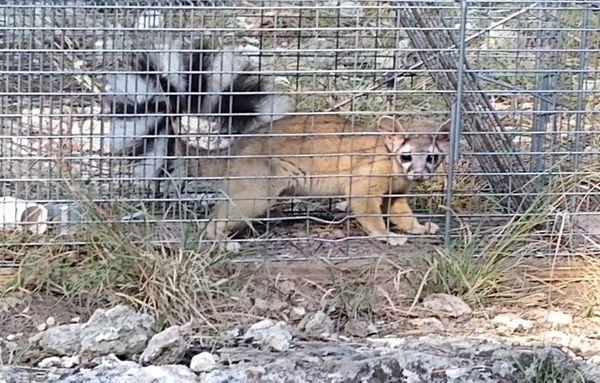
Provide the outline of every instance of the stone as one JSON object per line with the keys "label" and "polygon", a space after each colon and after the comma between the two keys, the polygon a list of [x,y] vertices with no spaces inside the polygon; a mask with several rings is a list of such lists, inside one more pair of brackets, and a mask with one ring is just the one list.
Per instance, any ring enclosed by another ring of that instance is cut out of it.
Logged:
{"label": "stone", "polygon": [[248,329],[244,335],[244,339],[252,341],[252,343],[260,345],[264,349],[268,349],[280,352],[286,351],[289,349],[292,338],[291,332],[285,327],[285,323],[282,322],[276,323],[270,320],[264,320],[254,324]]}
{"label": "stone", "polygon": [[55,326],[56,322],[55,318],[52,316],[51,316],[46,319],[45,324],[49,327]]}
{"label": "stone", "polygon": [[392,348],[392,349],[401,347],[402,346],[406,343],[406,338],[388,337],[386,338],[367,338],[366,340],[370,343],[375,346],[381,347]]}
{"label": "stone", "polygon": [[533,328],[534,322],[530,320],[526,320],[521,318],[516,314],[512,313],[503,313],[495,316],[492,320],[492,324],[506,328],[512,331],[525,331],[529,330]]}
{"label": "stone", "polygon": [[425,382],[429,383],[462,382],[499,382],[534,381],[539,370],[539,361],[549,360],[563,371],[565,377],[573,376],[587,382],[600,382],[600,368],[557,348],[536,346],[528,347],[471,339],[454,339],[435,336],[407,340],[395,349],[379,345],[372,347],[358,345],[309,342],[303,343],[283,354],[266,352],[249,347],[237,347],[221,351],[223,360],[231,361],[228,366],[196,375],[187,366],[173,365],[143,367],[135,362],[120,360],[112,355],[94,359],[87,366],[66,370],[24,368],[20,366],[0,365],[0,382],[57,383],[245,383],[253,382],[260,383],[289,382],[301,383],[366,382]]}
{"label": "stone", "polygon": [[306,309],[302,307],[292,307],[290,311],[290,320],[295,321],[300,321],[306,314]]}
{"label": "stone", "polygon": [[334,323],[332,319],[328,317],[323,311],[318,311],[310,315],[307,315],[300,324],[300,328],[304,330],[307,335],[319,338],[326,338],[330,336],[334,331]]}
{"label": "stone", "polygon": [[293,281],[282,281],[278,286],[279,291],[283,294],[288,297],[292,295],[296,292],[296,287]]}
{"label": "stone", "polygon": [[414,318],[409,320],[409,323],[413,326],[419,328],[424,331],[429,332],[438,332],[444,330],[444,326],[442,322],[438,319],[434,317],[427,317],[423,318]]}
{"label": "stone", "polygon": [[591,356],[588,360],[588,364],[589,363],[596,366],[600,366],[600,354],[599,354]]}
{"label": "stone", "polygon": [[282,312],[283,311],[288,307],[288,303],[278,299],[275,299],[271,302],[270,306],[270,310],[275,313],[277,314]]}
{"label": "stone", "polygon": [[13,341],[17,339],[18,338],[17,334],[9,334],[6,336],[6,340],[9,341]]}
{"label": "stone", "polygon": [[60,383],[105,383],[109,382],[114,383],[149,383],[153,382],[176,383],[198,383],[198,378],[187,366],[181,365],[148,366],[144,367],[134,362],[128,361],[121,361],[113,355],[108,355],[92,360],[93,368],[83,368],[75,369],[70,375],[63,374],[60,379]]}
{"label": "stone", "polygon": [[37,342],[46,352],[56,356],[71,356],[77,354],[80,350],[80,340],[82,328],[81,324],[69,324],[49,328],[41,333]]}
{"label": "stone", "polygon": [[445,375],[452,381],[462,378],[469,375],[470,371],[473,368],[469,367],[462,367],[464,368],[457,367],[453,367],[455,368],[450,368],[445,370]]}
{"label": "stone", "polygon": [[4,312],[8,312],[13,309],[14,309],[23,304],[22,300],[16,297],[12,296],[8,296],[6,297],[0,298],[0,313]]}
{"label": "stone", "polygon": [[564,347],[577,352],[582,352],[584,351],[589,354],[590,350],[583,338],[575,335],[572,335],[562,331],[546,331],[544,334],[544,341],[548,344],[552,344],[557,346]]}
{"label": "stone", "polygon": [[377,333],[378,331],[374,324],[369,321],[362,320],[354,318],[349,320],[345,325],[344,330],[349,334],[353,336],[363,338]]}
{"label": "stone", "polygon": [[77,354],[76,356],[68,357],[62,357],[61,360],[61,366],[64,368],[72,368],[75,366],[79,365],[80,361],[80,358]]}
{"label": "stone", "polygon": [[57,356],[51,356],[53,357],[48,357],[43,359],[39,362],[37,366],[40,368],[46,368],[57,367],[61,365],[61,358]]}
{"label": "stone", "polygon": [[155,321],[153,317],[144,313],[138,313],[126,306],[119,305],[107,310],[101,309],[96,310],[87,322],[81,326],[81,354],[90,357],[112,354],[129,357],[142,352],[145,348],[149,340],[154,334],[154,329]]}
{"label": "stone", "polygon": [[451,317],[458,317],[472,313],[472,309],[459,297],[453,295],[440,293],[428,295],[423,301],[423,306],[428,309],[439,313],[443,313]]}
{"label": "stone", "polygon": [[203,374],[200,380],[200,383],[246,383],[251,381],[248,378],[245,373],[237,370],[226,370],[224,371],[218,370]]}
{"label": "stone", "polygon": [[238,328],[236,327],[225,331],[225,335],[230,338],[236,338],[240,336],[241,332],[242,331]]}
{"label": "stone", "polygon": [[270,308],[269,304],[264,300],[260,298],[255,298],[253,307],[255,311],[258,315],[263,315],[269,312]]}
{"label": "stone", "polygon": [[159,365],[174,364],[179,362],[183,357],[187,348],[187,338],[191,329],[191,322],[181,326],[172,326],[153,336],[140,357],[140,363],[144,365],[151,365],[149,364]]}
{"label": "stone", "polygon": [[46,323],[41,323],[36,326],[36,328],[39,332],[44,331],[48,328],[47,327]]}
{"label": "stone", "polygon": [[549,323],[554,326],[567,326],[571,324],[573,319],[572,315],[563,312],[557,311],[549,311],[546,316],[545,321]]}
{"label": "stone", "polygon": [[213,370],[217,367],[217,361],[214,355],[209,352],[203,352],[193,356],[190,363],[190,369],[195,372],[209,372]]}

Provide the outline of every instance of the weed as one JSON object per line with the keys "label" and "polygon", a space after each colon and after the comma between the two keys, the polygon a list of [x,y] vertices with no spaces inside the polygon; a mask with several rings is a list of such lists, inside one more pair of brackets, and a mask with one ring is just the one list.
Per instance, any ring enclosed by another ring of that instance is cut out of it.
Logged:
{"label": "weed", "polygon": [[216,313],[214,299],[226,296],[235,273],[227,274],[227,254],[211,249],[199,250],[197,246],[190,246],[193,236],[186,230],[182,230],[186,235],[181,245],[173,245],[168,240],[168,229],[163,233],[157,232],[156,224],[146,215],[132,223],[121,223],[122,210],[113,202],[109,211],[93,203],[85,194],[78,190],[77,194],[87,220],[80,223],[75,235],[55,241],[48,240],[37,246],[28,246],[15,242],[10,246],[3,246],[3,251],[11,251],[10,258],[20,263],[19,271],[7,291],[26,290],[36,293],[47,292],[88,305],[97,305],[102,302],[124,301],[152,312],[162,323],[179,323],[195,318],[203,319],[206,325],[211,323],[210,316]]}
{"label": "weed", "polygon": [[375,301],[375,277],[371,268],[363,270],[354,270],[351,272],[346,272],[338,268],[331,267],[330,269],[332,284],[328,287],[332,295],[327,302],[327,312],[334,313],[339,318],[356,318],[362,316],[368,316],[372,315]]}
{"label": "weed", "polygon": [[548,356],[541,358],[536,358],[530,367],[526,369],[518,363],[519,368],[524,376],[527,383],[585,383],[586,381],[584,375],[579,371],[575,371],[561,363],[560,364],[550,356]]}

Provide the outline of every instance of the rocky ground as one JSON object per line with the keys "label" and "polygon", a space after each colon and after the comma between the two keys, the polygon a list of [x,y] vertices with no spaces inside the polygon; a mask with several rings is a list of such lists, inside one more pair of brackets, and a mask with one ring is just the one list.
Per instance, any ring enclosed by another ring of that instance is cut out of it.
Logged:
{"label": "rocky ground", "polygon": [[[57,320],[50,316],[25,342],[40,355],[33,366],[6,364],[0,367],[0,383],[43,382],[206,382],[498,382],[600,382],[600,326],[583,336],[572,335],[573,316],[557,311],[538,312],[537,316],[499,313],[488,321],[493,331],[483,328],[462,336],[439,333],[447,320],[459,320],[472,316],[472,309],[459,298],[443,294],[433,294],[423,300],[422,306],[435,314],[430,317],[412,319],[411,323],[422,330],[419,335],[382,334],[373,323],[357,319],[347,322],[342,331],[336,330],[332,319],[322,311],[290,313],[290,323],[265,319],[244,328],[233,328],[223,333],[219,342],[198,342],[199,335],[192,322],[156,331],[158,321],[150,315],[120,304],[108,309],[98,309],[85,321],[75,318]],[[0,346],[4,356],[22,346],[25,334],[2,334]],[[534,334],[531,329],[544,327],[545,331]]]}

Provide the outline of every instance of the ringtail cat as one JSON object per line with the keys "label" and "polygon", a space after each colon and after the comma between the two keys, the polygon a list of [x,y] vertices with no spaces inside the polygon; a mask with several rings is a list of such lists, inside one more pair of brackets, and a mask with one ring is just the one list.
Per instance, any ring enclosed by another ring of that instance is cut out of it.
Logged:
{"label": "ringtail cat", "polygon": [[437,126],[428,121],[423,121],[404,127],[391,117],[381,117],[378,121],[378,131],[386,134],[367,134],[363,128],[359,133],[354,133],[350,122],[340,116],[323,115],[288,117],[263,126],[258,131],[262,136],[245,136],[237,138],[230,146],[228,156],[188,160],[190,175],[208,177],[227,177],[219,183],[225,198],[217,203],[205,233],[207,239],[220,239],[243,225],[246,220],[263,216],[281,196],[320,196],[348,198],[351,211],[366,234],[395,245],[405,244],[407,238],[403,235],[388,231],[383,213],[388,214],[391,222],[398,230],[414,234],[435,234],[439,227],[433,223],[421,224],[414,216],[405,198],[389,195],[406,193],[412,183],[429,179],[443,160],[449,145],[449,123]]}

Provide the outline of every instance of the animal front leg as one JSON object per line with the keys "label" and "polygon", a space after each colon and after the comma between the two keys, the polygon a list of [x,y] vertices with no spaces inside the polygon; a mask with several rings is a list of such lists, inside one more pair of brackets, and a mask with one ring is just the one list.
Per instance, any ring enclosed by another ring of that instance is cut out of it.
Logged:
{"label": "animal front leg", "polygon": [[391,222],[399,229],[408,233],[415,234],[434,234],[438,232],[439,228],[437,224],[428,221],[424,226],[415,218],[412,211],[405,198],[400,197],[393,199],[389,210]]}
{"label": "animal front leg", "polygon": [[388,231],[382,216],[382,197],[368,197],[368,187],[364,187],[354,184],[352,193],[356,195],[367,196],[365,197],[350,197],[350,206],[352,211],[357,217],[356,219],[361,226],[368,235],[376,237],[379,241],[384,241],[393,246],[406,244],[407,239],[405,236]]}

